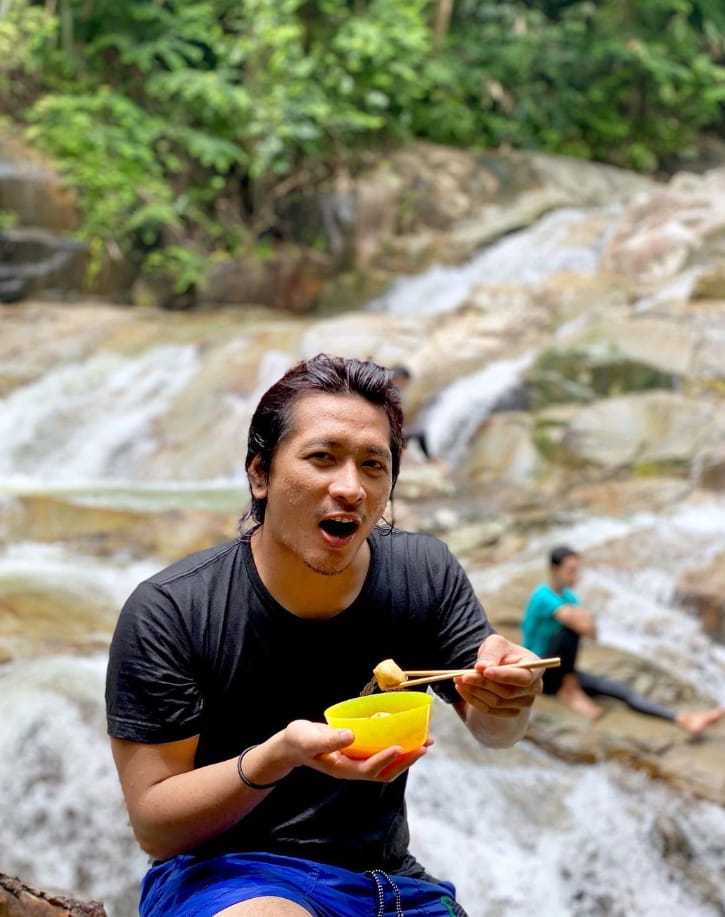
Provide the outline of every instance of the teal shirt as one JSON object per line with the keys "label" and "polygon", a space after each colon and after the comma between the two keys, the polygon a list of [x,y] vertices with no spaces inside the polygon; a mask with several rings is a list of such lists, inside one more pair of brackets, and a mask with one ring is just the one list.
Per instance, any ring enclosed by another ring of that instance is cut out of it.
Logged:
{"label": "teal shirt", "polygon": [[576,594],[568,588],[563,589],[560,593],[555,591],[550,585],[542,583],[533,592],[525,610],[522,624],[523,634],[523,646],[542,657],[546,655],[548,647],[552,639],[563,626],[554,616],[557,609],[564,605],[576,605],[580,604]]}

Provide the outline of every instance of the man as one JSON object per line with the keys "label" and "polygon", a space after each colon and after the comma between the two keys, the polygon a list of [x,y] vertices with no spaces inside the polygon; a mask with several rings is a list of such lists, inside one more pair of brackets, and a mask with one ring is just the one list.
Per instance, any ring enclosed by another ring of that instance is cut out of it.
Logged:
{"label": "man", "polygon": [[[404,446],[407,447],[410,442],[417,442],[424,459],[429,462],[433,460],[428,444],[427,434],[424,428],[420,425],[412,426],[405,425],[403,433],[404,439]],[[400,363],[391,367],[392,381],[401,393],[405,391],[409,386],[412,379],[412,375],[409,369]],[[443,470],[445,470],[444,463],[440,463]]]}
{"label": "man", "polygon": [[639,712],[672,721],[691,736],[698,736],[708,727],[725,716],[725,707],[697,712],[676,712],[639,694],[623,682],[583,672],[576,667],[580,638],[596,639],[596,626],[593,614],[581,605],[574,589],[579,580],[581,563],[579,554],[568,546],[558,546],[550,552],[549,582],[540,584],[531,595],[523,617],[523,645],[540,656],[560,656],[561,667],[547,670],[543,674],[544,693],[554,695],[571,709],[589,718],[596,718],[604,711],[591,698],[596,695],[613,697],[623,701],[631,708]]}
{"label": "man", "polygon": [[405,755],[394,746],[361,761],[343,755],[354,734],[325,725],[322,711],[332,703],[359,694],[379,660],[393,658],[406,668],[475,668],[477,672],[435,686],[482,744],[505,748],[524,736],[532,703],[541,690],[541,676],[524,668],[498,666],[536,657],[493,632],[465,574],[440,540],[378,525],[397,479],[403,442],[400,397],[389,372],[373,363],[321,355],[292,368],[263,395],[250,424],[246,467],[252,498],[240,539],[187,558],[141,583],[123,607],[112,642],[107,681],[108,728],[132,826],[143,849],[156,861],[143,880],[140,910],[142,917],[310,917],[463,915],[452,885],[432,878],[409,853],[404,794],[407,770],[427,753],[427,745]]}

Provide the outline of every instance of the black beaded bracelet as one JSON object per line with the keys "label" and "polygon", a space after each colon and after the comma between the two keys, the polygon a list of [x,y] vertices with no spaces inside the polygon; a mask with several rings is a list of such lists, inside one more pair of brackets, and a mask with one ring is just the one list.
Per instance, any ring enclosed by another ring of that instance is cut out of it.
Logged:
{"label": "black beaded bracelet", "polygon": [[247,747],[239,756],[237,762],[237,768],[240,779],[248,787],[255,790],[262,790],[271,788],[277,785],[280,781],[280,779],[269,783],[261,784],[251,781],[245,774],[243,768],[243,759],[248,752],[257,747],[257,744]]}

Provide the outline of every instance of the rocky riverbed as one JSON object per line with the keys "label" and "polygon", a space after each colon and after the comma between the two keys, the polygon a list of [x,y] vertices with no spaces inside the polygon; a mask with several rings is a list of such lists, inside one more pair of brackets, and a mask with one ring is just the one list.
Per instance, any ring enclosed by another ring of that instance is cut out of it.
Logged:
{"label": "rocky riverbed", "polygon": [[[214,306],[183,314],[117,306],[83,297],[63,303],[38,298],[0,306],[0,657],[16,710],[22,709],[22,672],[34,671],[46,689],[68,681],[68,660],[102,660],[121,603],[135,581],[183,554],[233,537],[248,494],[241,470],[247,422],[260,393],[294,360],[324,350],[408,364],[414,376],[406,411],[426,427],[438,464],[422,463],[412,449],[406,458],[391,512],[400,526],[430,532],[446,540],[468,570],[495,625],[516,640],[527,592],[545,575],[545,550],[557,540],[572,541],[584,554],[583,596],[600,618],[601,643],[584,647],[585,666],[633,682],[640,690],[680,710],[725,702],[724,610],[725,588],[725,169],[656,183],[613,170],[551,158],[514,156],[509,163],[423,147],[379,168],[392,171],[398,202],[412,175],[431,195],[414,219],[359,225],[359,262],[375,279],[377,298],[362,310],[294,315],[260,305]],[[704,805],[725,803],[725,724],[693,742],[671,724],[635,715],[611,701],[597,722],[583,721],[546,697],[537,703],[529,736],[531,751],[600,770],[612,762]],[[6,747],[40,749],[45,764],[36,772],[29,764],[21,791],[29,806],[63,753],[41,744],[44,702],[32,700],[26,728],[19,722]],[[77,728],[102,730],[102,698],[80,681],[71,687],[78,706]],[[95,883],[76,865],[51,882],[97,898]],[[441,742],[469,765],[475,753],[443,728]],[[697,916],[722,913],[701,883]],[[678,823],[656,829],[670,853]],[[33,882],[30,853],[12,859]],[[120,915],[126,891],[104,893]],[[373,168],[367,193],[387,185]],[[55,674],[37,675],[55,659],[64,660]]]}

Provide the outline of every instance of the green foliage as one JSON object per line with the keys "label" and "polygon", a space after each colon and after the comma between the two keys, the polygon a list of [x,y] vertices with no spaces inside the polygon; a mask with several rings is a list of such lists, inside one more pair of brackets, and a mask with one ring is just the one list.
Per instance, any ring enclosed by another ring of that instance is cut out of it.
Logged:
{"label": "green foliage", "polygon": [[0,208],[0,232],[15,228],[18,223],[18,215],[12,211],[6,210]]}
{"label": "green foliage", "polygon": [[[477,135],[485,143],[535,147],[642,169],[656,169],[670,154],[681,153],[703,128],[718,126],[725,94],[725,71],[718,61],[725,29],[723,13],[708,3],[697,6],[688,0],[648,0],[632,4],[629,0],[606,0],[600,3],[506,3],[478,4],[472,1],[460,3],[458,28],[453,37],[460,104],[478,113],[468,143]],[[702,28],[695,27],[691,21],[699,16]],[[556,14],[548,19],[541,6]]]}
{"label": "green foliage", "polygon": [[154,272],[172,273],[184,290],[199,283],[199,257],[182,251],[229,254],[254,241],[255,220],[267,228],[278,184],[315,161],[331,161],[369,147],[420,137],[456,145],[533,147],[652,171],[687,150],[702,130],[721,130],[725,82],[725,4],[720,0],[456,0],[447,40],[436,44],[431,31],[437,0],[138,0],[0,0],[0,103],[28,126],[31,140],[54,155],[79,194],[84,216],[83,233],[97,253],[115,241]]}
{"label": "green foliage", "polygon": [[40,7],[30,7],[25,3],[12,0],[0,1],[0,102],[4,102],[3,108],[9,108],[14,104],[22,104],[25,94],[39,89],[42,69],[41,60],[43,53],[56,38],[58,30],[58,19]]}
{"label": "green foliage", "polygon": [[71,184],[80,192],[85,212],[83,233],[86,238],[113,236],[142,248],[158,243],[163,227],[178,225],[180,217],[171,185],[165,178],[165,165],[175,166],[175,162],[166,163],[163,154],[164,122],[147,114],[128,98],[102,86],[95,94],[50,94],[40,99],[29,114],[29,138],[39,147],[53,152],[58,158]]}
{"label": "green foliage", "polygon": [[148,255],[145,262],[145,271],[152,276],[171,278],[173,285],[173,289],[176,294],[182,294],[200,286],[204,279],[208,260],[205,256],[186,247],[171,245],[161,249],[155,250]]}

